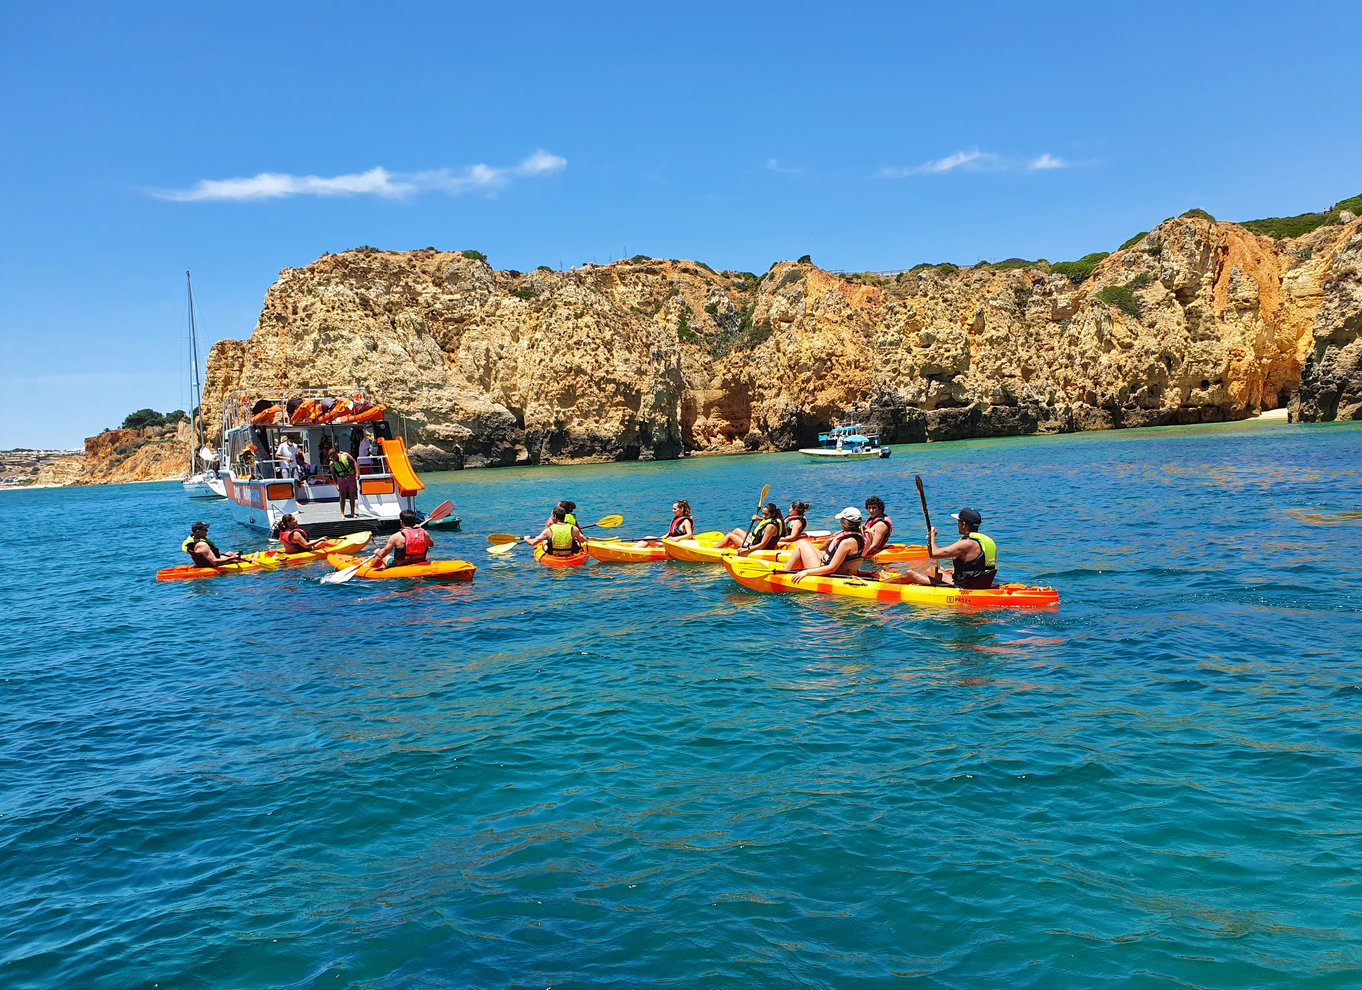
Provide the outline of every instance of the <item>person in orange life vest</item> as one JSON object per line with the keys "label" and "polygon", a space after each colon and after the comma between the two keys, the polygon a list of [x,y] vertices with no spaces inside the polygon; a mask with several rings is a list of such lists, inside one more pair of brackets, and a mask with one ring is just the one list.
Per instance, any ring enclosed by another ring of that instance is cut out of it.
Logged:
{"label": "person in orange life vest", "polygon": [[767,502],[759,515],[753,516],[752,520],[755,524],[749,536],[747,530],[735,529],[724,536],[716,546],[721,549],[728,547],[739,547],[738,554],[745,555],[755,550],[776,548],[781,537],[785,534],[783,518],[776,504]]}
{"label": "person in orange life vest", "polygon": [[416,513],[410,510],[404,510],[399,513],[400,530],[390,536],[382,548],[365,562],[375,569],[426,563],[428,551],[436,545],[433,537],[424,529],[417,526],[418,519]]}
{"label": "person in orange life vest", "polygon": [[319,550],[322,541],[313,541],[308,538],[308,534],[299,525],[296,515],[288,513],[281,518],[279,526],[279,537],[282,552],[288,554]]}
{"label": "person in orange life vest", "polygon": [[200,521],[192,524],[190,537],[182,542],[182,549],[190,555],[195,565],[202,567],[211,567],[216,568],[226,564],[238,562],[244,559],[240,553],[230,552],[224,555],[208,537],[209,523]]}
{"label": "person in orange life vest", "polygon": [[[339,498],[339,506],[342,516],[353,518],[357,513],[358,473],[359,469],[355,458],[349,453],[336,449],[331,452],[330,466],[336,485]],[[350,505],[350,513],[344,512],[347,499]]]}
{"label": "person in orange life vest", "polygon": [[546,553],[556,556],[571,556],[579,552],[586,542],[586,538],[576,524],[565,521],[568,514],[562,502],[552,510],[549,523],[538,536],[524,536],[525,541],[533,547],[546,543]]}
{"label": "person in orange life vest", "polygon": [[841,525],[841,532],[833,536],[821,551],[810,541],[801,541],[795,544],[790,557],[786,564],[786,569],[794,573],[792,580],[797,581],[806,576],[831,574],[856,575],[864,553],[865,537],[861,529],[862,517],[860,510],[854,507],[846,507],[834,517]]}
{"label": "person in orange life vest", "polygon": [[881,498],[872,495],[865,500],[867,515],[863,525],[863,531],[866,538],[866,547],[864,553],[865,561],[871,561],[875,554],[889,542],[893,529],[893,522],[885,513],[885,505]]}
{"label": "person in orange life vest", "polygon": [[929,530],[928,556],[935,559],[953,559],[953,568],[948,580],[939,564],[931,564],[921,572],[910,568],[886,583],[953,586],[966,589],[982,589],[992,587],[996,577],[996,545],[992,539],[978,531],[982,521],[980,513],[972,508],[962,508],[951,517],[956,519],[961,539],[945,547],[937,547],[935,527]]}
{"label": "person in orange life vest", "polygon": [[808,530],[806,514],[810,507],[808,503],[800,501],[793,501],[790,506],[790,514],[784,518],[786,533],[778,542],[778,547],[785,547],[801,539],[805,539],[804,534]]}
{"label": "person in orange life vest", "polygon": [[[671,539],[690,539],[695,535],[694,520],[689,502],[685,499],[674,502],[672,506],[673,516],[665,537]],[[634,546],[639,547],[658,546],[660,541],[653,539],[635,541]]]}

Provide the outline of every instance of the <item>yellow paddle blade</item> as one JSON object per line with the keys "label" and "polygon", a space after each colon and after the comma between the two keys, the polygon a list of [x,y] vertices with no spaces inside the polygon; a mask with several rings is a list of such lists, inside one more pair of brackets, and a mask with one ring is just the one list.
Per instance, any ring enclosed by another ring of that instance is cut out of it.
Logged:
{"label": "yellow paddle blade", "polygon": [[767,484],[762,489],[758,502],[758,508],[760,509],[766,502],[771,485]]}
{"label": "yellow paddle blade", "polygon": [[513,534],[503,533],[495,533],[487,535],[487,542],[490,544],[503,544],[517,542],[522,538]]}
{"label": "yellow paddle blade", "polygon": [[603,517],[592,525],[602,528],[614,528],[620,526],[624,521],[624,516],[616,514]]}
{"label": "yellow paddle blade", "polygon": [[504,543],[497,545],[489,546],[486,551],[492,555],[502,555],[512,551],[521,541],[518,537],[512,542]]}

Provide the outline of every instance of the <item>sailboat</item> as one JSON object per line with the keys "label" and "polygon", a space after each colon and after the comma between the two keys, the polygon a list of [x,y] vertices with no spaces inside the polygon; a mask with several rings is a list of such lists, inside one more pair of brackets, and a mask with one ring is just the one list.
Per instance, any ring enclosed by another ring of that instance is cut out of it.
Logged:
{"label": "sailboat", "polygon": [[[191,366],[190,439],[188,473],[181,483],[185,493],[189,498],[226,498],[225,487],[214,466],[219,460],[219,453],[207,444],[205,426],[202,414],[202,382],[200,377],[196,322],[190,273],[186,271],[190,336]],[[196,458],[204,465],[196,470]]]}

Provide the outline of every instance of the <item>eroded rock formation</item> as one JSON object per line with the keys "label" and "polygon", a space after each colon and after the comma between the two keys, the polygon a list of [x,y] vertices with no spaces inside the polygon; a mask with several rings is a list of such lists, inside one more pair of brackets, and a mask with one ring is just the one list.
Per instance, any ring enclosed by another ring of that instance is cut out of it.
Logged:
{"label": "eroded rock formation", "polygon": [[827,423],[849,415],[878,425],[889,443],[1238,419],[1292,402],[1297,418],[1357,417],[1362,396],[1359,373],[1362,236],[1356,219],[1283,242],[1205,218],[1167,220],[1138,242],[1109,256],[1081,285],[1041,267],[922,268],[890,276],[838,276],[809,264],[779,263],[763,276],[712,270],[700,263],[641,259],[568,271],[498,272],[476,257],[430,250],[406,253],[359,249],[285,271],[267,294],[260,321],[249,340],[218,343],[210,355],[205,406],[210,425],[223,395],[229,390],[364,384],[404,417],[417,464],[430,467],[673,457],[682,453],[791,448],[810,443]]}

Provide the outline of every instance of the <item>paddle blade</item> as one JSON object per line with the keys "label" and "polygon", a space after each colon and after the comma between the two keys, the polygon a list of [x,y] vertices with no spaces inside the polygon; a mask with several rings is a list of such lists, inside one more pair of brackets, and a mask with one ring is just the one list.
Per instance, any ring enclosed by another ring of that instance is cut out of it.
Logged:
{"label": "paddle blade", "polygon": [[624,520],[624,516],[616,514],[603,517],[592,525],[602,528],[615,528],[621,525]]}
{"label": "paddle blade", "polygon": [[355,564],[338,571],[325,575],[320,579],[321,583],[332,584],[342,584],[346,583],[355,577],[363,564]]}
{"label": "paddle blade", "polygon": [[430,523],[445,518],[451,514],[454,509],[454,503],[450,500],[446,500],[433,509],[419,525],[424,526]]}
{"label": "paddle blade", "polygon": [[255,563],[262,569],[272,571],[279,569],[282,565],[282,559],[275,557],[262,554],[254,557]]}
{"label": "paddle blade", "polygon": [[758,512],[761,508],[765,504],[770,490],[770,485],[768,484],[762,488],[758,503]]}
{"label": "paddle blade", "polygon": [[487,542],[490,544],[504,544],[517,542],[522,538],[513,534],[501,533],[495,533],[487,535]]}
{"label": "paddle blade", "polygon": [[503,555],[513,550],[521,541],[518,537],[512,542],[487,547],[487,552],[492,555]]}

